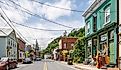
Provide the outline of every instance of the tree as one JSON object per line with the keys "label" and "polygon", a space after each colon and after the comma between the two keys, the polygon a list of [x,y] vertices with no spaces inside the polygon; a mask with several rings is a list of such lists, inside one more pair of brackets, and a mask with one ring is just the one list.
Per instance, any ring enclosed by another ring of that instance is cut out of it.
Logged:
{"label": "tree", "polygon": [[78,29],[80,30],[72,30],[71,33],[70,32],[68,36],[71,37],[78,37],[78,41],[75,43],[73,52],[71,54],[73,57],[74,62],[79,62],[79,63],[83,62],[85,58],[84,59],[85,55],[85,36],[84,38],[85,34],[85,27],[82,28]]}

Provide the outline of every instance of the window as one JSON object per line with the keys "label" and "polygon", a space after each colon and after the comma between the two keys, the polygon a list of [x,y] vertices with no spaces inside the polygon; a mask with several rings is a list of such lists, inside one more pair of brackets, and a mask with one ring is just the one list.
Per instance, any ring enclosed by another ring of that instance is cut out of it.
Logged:
{"label": "window", "polygon": [[110,6],[108,6],[105,10],[105,24],[106,24],[110,22],[110,14],[111,16],[110,11]]}
{"label": "window", "polygon": [[74,47],[74,43],[72,43],[71,45],[72,49]]}
{"label": "window", "polygon": [[20,57],[22,57],[22,53],[20,53]]}
{"label": "window", "polygon": [[12,39],[11,41],[11,47],[12,45]]}
{"label": "window", "polygon": [[64,49],[66,49],[66,43],[64,43]]}
{"label": "window", "polygon": [[10,45],[10,39],[8,39],[8,45]]}
{"label": "window", "polygon": [[86,30],[88,34],[90,31],[90,25],[88,21],[86,24]]}

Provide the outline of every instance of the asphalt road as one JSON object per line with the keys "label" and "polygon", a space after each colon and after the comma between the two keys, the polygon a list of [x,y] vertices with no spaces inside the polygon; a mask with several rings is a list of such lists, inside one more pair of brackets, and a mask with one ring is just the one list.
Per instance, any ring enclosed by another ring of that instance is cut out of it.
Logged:
{"label": "asphalt road", "polygon": [[20,64],[19,63],[18,68],[12,70],[79,70],[77,69],[72,65],[69,65],[61,63],[56,61],[48,60],[43,60],[41,61],[37,61],[31,64]]}

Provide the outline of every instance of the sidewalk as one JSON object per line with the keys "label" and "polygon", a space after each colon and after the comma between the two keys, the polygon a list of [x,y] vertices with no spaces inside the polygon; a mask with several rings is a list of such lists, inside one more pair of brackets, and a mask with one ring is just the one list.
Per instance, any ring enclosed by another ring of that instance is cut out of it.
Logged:
{"label": "sidewalk", "polygon": [[[82,70],[107,70],[105,69],[98,69],[94,66],[89,65],[79,64],[73,63],[75,64],[73,64],[75,68]],[[61,63],[66,64],[67,64],[67,62],[61,61],[60,60]]]}
{"label": "sidewalk", "polygon": [[81,64],[74,64],[75,68],[77,68],[83,70],[107,70],[105,69],[99,69],[94,66]]}

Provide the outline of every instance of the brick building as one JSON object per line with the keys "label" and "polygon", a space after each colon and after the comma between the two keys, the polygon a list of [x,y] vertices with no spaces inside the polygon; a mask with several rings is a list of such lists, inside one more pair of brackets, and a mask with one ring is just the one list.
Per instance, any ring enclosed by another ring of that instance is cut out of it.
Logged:
{"label": "brick building", "polygon": [[59,42],[59,51],[60,49],[59,54],[59,59],[62,60],[66,61],[67,59],[68,52],[74,48],[74,44],[77,40],[79,38],[69,37],[62,37]]}

